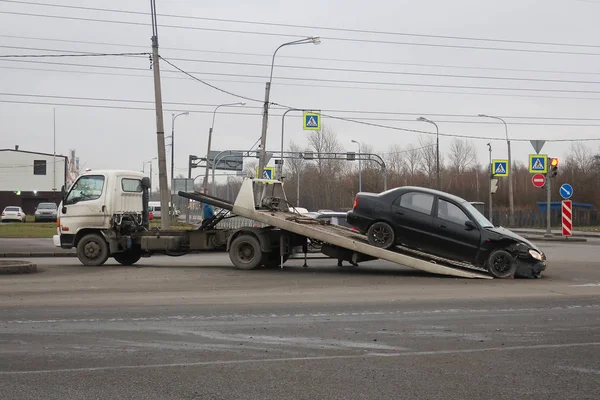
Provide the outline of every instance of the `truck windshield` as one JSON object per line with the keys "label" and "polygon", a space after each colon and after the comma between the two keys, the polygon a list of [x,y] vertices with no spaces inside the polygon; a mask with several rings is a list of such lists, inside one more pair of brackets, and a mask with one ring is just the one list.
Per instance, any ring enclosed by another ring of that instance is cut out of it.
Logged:
{"label": "truck windshield", "polygon": [[94,200],[101,197],[105,178],[102,176],[83,176],[73,185],[67,197],[65,204],[76,204],[77,202]]}

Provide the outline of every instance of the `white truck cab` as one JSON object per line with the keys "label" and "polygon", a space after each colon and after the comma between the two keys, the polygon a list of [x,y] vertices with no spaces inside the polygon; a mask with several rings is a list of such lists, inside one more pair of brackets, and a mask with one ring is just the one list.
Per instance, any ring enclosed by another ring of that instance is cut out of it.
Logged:
{"label": "white truck cab", "polygon": [[[115,233],[148,225],[147,217],[147,198],[144,203],[144,196],[148,196],[149,184],[149,179],[139,172],[120,170],[99,170],[97,171],[88,171],[80,176],[67,191],[63,191],[63,199],[59,207],[57,223],[57,234],[53,238],[54,245],[58,247],[67,248],[77,247],[78,251],[86,252],[93,256],[97,252],[105,252],[104,244],[108,245],[108,255],[115,253],[121,253],[128,248],[115,240]],[[105,244],[99,243],[99,239],[103,239]],[[103,253],[100,259],[105,258]]]}

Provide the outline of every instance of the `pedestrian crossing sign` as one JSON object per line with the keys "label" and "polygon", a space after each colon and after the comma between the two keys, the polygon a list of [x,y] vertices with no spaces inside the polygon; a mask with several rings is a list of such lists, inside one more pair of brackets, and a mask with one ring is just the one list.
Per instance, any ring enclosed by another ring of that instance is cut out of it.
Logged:
{"label": "pedestrian crossing sign", "polygon": [[510,176],[509,175],[509,165],[508,160],[493,160],[492,165],[492,172],[493,176],[504,177]]}
{"label": "pedestrian crossing sign", "polygon": [[260,179],[258,176],[259,170],[260,169],[256,168],[256,173],[257,179],[273,180],[274,178],[275,173],[274,172],[274,167],[264,167],[263,170],[263,175]]}
{"label": "pedestrian crossing sign", "polygon": [[533,154],[529,154],[529,173],[540,173],[544,174],[548,172],[548,159],[547,155]]}
{"label": "pedestrian crossing sign", "polygon": [[320,113],[306,112],[305,111],[303,120],[304,122],[304,130],[321,130],[321,126]]}

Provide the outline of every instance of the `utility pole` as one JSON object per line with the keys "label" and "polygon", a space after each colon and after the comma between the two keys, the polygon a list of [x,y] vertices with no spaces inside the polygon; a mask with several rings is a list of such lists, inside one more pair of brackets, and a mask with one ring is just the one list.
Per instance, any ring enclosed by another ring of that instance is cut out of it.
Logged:
{"label": "utility pole", "polygon": [[489,169],[490,173],[489,188],[489,220],[493,225],[493,208],[492,201],[493,197],[492,190],[493,179],[492,158],[492,150],[491,143],[487,143],[487,145],[489,149]]}
{"label": "utility pole", "polygon": [[[156,118],[157,134],[158,160],[161,210],[169,210],[169,203],[170,199],[167,175],[165,142],[163,112],[159,62],[159,51],[156,6],[156,0],[150,0],[151,6],[152,28],[153,33],[152,38],[152,55],[154,79]],[[166,230],[170,229],[171,222],[171,218],[161,218],[161,229]]]}
{"label": "utility pole", "polygon": [[53,199],[56,203],[56,193],[57,189],[56,180],[56,120],[55,107],[53,110],[53,190]]}
{"label": "utility pole", "polygon": [[545,175],[547,176],[546,180],[546,231],[544,236],[547,237],[551,237],[553,236],[551,230],[551,184],[552,178],[551,178],[549,173]]}

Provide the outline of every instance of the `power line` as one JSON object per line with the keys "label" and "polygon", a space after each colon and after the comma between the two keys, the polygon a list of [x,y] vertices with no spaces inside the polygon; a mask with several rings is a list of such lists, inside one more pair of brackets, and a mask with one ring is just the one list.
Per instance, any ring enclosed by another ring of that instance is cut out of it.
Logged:
{"label": "power line", "polygon": [[[337,41],[361,43],[383,44],[413,46],[418,46],[438,48],[448,48],[474,50],[505,51],[509,51],[527,53],[573,55],[600,56],[600,53],[548,50],[528,49],[488,47],[458,45],[427,43],[404,42],[368,39],[360,39],[337,37],[330,37],[322,36],[321,38],[326,40]],[[211,28],[161,24],[161,28],[185,29],[203,31],[252,35],[293,38],[304,38],[304,35],[295,35],[278,33],[216,28]],[[0,14],[27,16],[56,19],[96,22],[147,27],[150,24],[130,21],[120,21],[92,18],[75,17],[28,13],[4,11],[0,11]]]}
{"label": "power line", "polygon": [[[430,84],[418,83],[383,82],[377,81],[349,80],[318,78],[284,77],[280,76],[273,78],[279,80],[306,81],[313,82],[342,83],[395,86],[408,87],[429,87],[434,88],[457,89],[494,90],[499,90],[513,92],[517,91],[551,93],[575,93],[600,94],[600,91],[588,90],[558,89],[532,88],[495,87],[485,86],[451,85]],[[54,65],[61,65],[99,68],[129,70],[144,71],[147,69],[128,67],[123,67],[100,65],[93,65],[66,63],[41,62],[22,60],[10,60],[13,62],[19,62],[40,63]],[[257,78],[267,78],[259,75],[245,74],[202,72],[192,71],[187,74],[193,74],[234,77]],[[261,101],[254,99],[250,101]],[[193,79],[200,79],[194,76]]]}
{"label": "power line", "polygon": [[[557,83],[596,84],[600,84],[600,81],[581,81],[554,79],[526,78],[510,77],[488,76],[462,75],[409,72],[393,71],[371,70],[344,68],[320,67],[276,64],[277,68],[286,68],[293,69],[344,72],[364,73],[371,74],[398,75],[453,78],[468,79],[477,79],[500,80]],[[0,48],[7,48],[57,52],[78,53],[76,54],[62,54],[50,55],[46,54],[38,55],[0,55],[0,58],[33,58],[83,56],[147,56],[151,53],[84,53],[60,49],[32,48],[28,47],[6,46],[0,45]],[[176,58],[170,57],[171,60],[188,62],[242,66],[270,67],[270,64],[214,60],[205,60],[182,58]]]}
{"label": "power line", "polygon": [[[380,65],[396,65],[420,67],[443,68],[481,70],[516,72],[539,73],[565,74],[580,75],[600,75],[600,72],[569,71],[553,70],[529,69],[486,67],[466,66],[438,64],[410,63],[386,61],[363,60],[339,58],[318,58],[310,61],[328,61],[349,63],[360,63]],[[98,45],[127,47],[134,48],[142,48],[146,46],[139,45],[116,43],[100,42],[45,38],[25,36],[5,35],[0,35],[0,37],[31,40],[49,41],[69,43]],[[268,54],[201,49],[164,47],[160,47],[164,50],[207,53],[242,56],[264,57],[269,59],[273,56]],[[305,57],[292,56],[286,55],[278,55],[277,59],[296,59],[305,60]]]}
{"label": "power line", "polygon": [[[0,103],[42,105],[90,108],[127,110],[156,111],[152,107],[135,107],[119,105],[112,106],[108,105],[99,105],[79,104],[51,102],[27,101],[5,100],[0,99]],[[347,122],[381,128],[427,135],[437,135],[433,132],[423,131],[398,127],[370,122],[367,120],[380,120],[378,119],[352,119],[326,114],[320,114],[324,117],[330,118]],[[439,136],[479,140],[505,141],[505,137],[497,137],[475,136],[462,134],[446,133],[440,132]],[[600,138],[570,138],[566,139],[544,139],[548,142],[577,142],[600,141]],[[167,112],[186,111],[203,114],[212,114],[213,111],[172,108],[174,109],[163,109]],[[259,113],[245,113],[224,111],[220,114],[229,115],[247,115],[256,117],[262,115]],[[511,138],[511,141],[518,142],[528,142],[532,138]],[[511,125],[523,125],[519,123],[511,123]],[[600,126],[600,125],[585,125],[588,126]],[[283,115],[275,115],[274,116],[280,117]]]}
{"label": "power line", "polygon": [[[402,36],[426,38],[454,40],[461,40],[504,43],[557,46],[591,48],[600,48],[599,45],[564,43],[500,39],[482,38],[474,37],[422,34],[398,32],[358,29],[340,28],[320,26],[265,22],[204,17],[167,14],[157,14],[160,16],[165,17],[216,22],[222,23],[223,22],[230,23],[291,28],[312,29],[341,32],[362,33],[385,35]],[[123,10],[99,8],[67,5],[61,5],[38,2],[10,0],[0,0],[0,2],[34,5],[52,7],[107,12],[134,15],[148,15],[151,13]]]}
{"label": "power line", "polygon": [[[476,114],[457,114],[422,112],[406,112],[392,111],[348,109],[334,109],[320,108],[321,112],[328,112],[353,114],[386,115],[422,116],[439,117],[470,118],[480,119],[476,123],[481,124],[483,123],[496,124],[492,121],[481,120]],[[153,104],[155,103],[149,100],[106,98],[75,96],[66,96],[23,93],[14,93],[0,92],[0,96],[17,97],[42,98],[69,100],[75,100],[130,103]],[[508,115],[499,115],[500,117],[508,119],[529,120],[587,121],[600,121],[600,118],[576,117],[560,117],[528,116],[522,115],[518,116]],[[165,104],[198,107],[214,107],[219,104],[181,102],[164,102]],[[250,106],[246,105],[242,109],[251,109],[262,110],[263,106]],[[439,121],[442,122],[461,122],[468,123],[468,121]],[[416,122],[413,118],[412,120],[403,120],[401,121]],[[287,108],[273,108],[276,110],[283,110]],[[250,116],[256,114],[246,114]],[[379,120],[388,120],[382,118]]]}
{"label": "power line", "polygon": [[158,56],[165,62],[180,72],[194,80],[214,89],[226,94],[239,98],[255,102],[262,103],[263,101],[244,96],[240,95],[234,93],[220,88],[192,75],[192,73],[187,72],[177,66],[168,60],[161,56]]}

